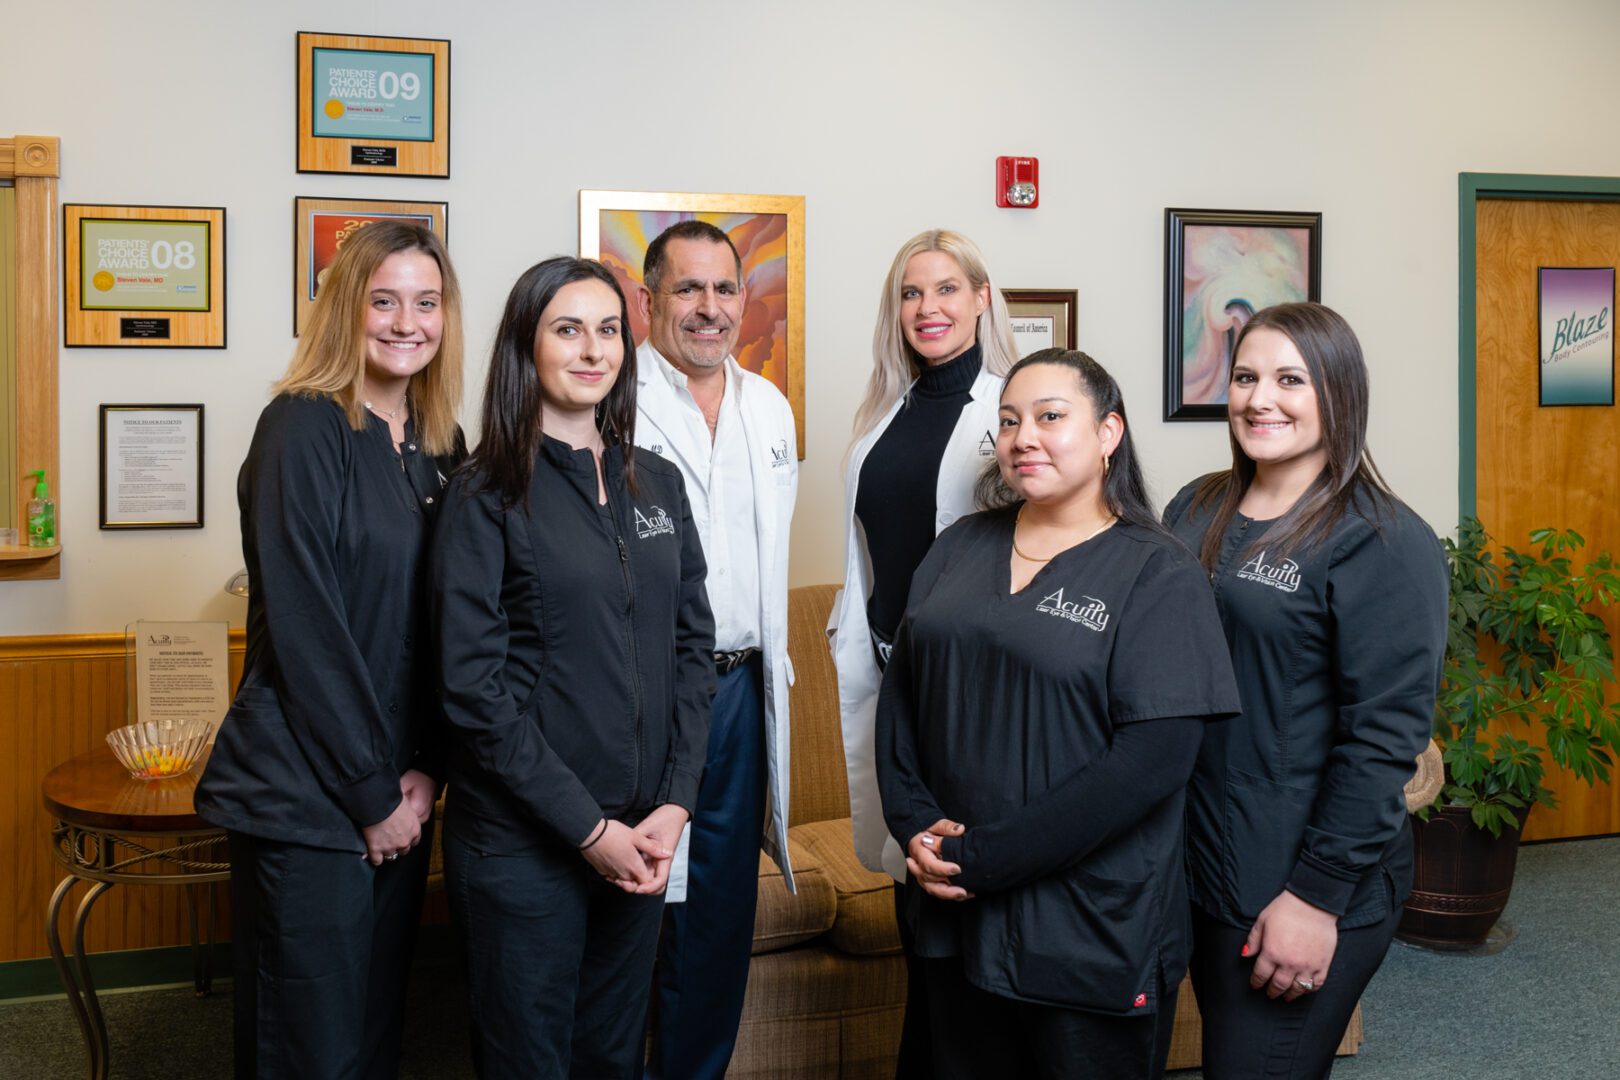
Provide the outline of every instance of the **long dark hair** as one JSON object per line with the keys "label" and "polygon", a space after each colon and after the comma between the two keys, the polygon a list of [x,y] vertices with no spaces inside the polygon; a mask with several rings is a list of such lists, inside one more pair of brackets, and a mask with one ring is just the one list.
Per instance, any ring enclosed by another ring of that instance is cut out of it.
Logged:
{"label": "long dark hair", "polygon": [[[1251,543],[1250,552],[1264,548],[1284,555],[1312,545],[1329,535],[1340,518],[1360,499],[1377,528],[1380,518],[1396,501],[1365,446],[1370,394],[1368,373],[1359,340],[1340,314],[1319,303],[1302,302],[1274,305],[1255,314],[1238,334],[1232,354],[1235,361],[1247,336],[1260,329],[1270,329],[1285,335],[1302,355],[1316,394],[1327,461],[1322,471],[1290,509]],[[1229,430],[1233,464],[1229,470],[1206,477],[1195,492],[1192,509],[1214,503],[1214,510],[1198,552],[1201,563],[1213,570],[1226,529],[1255,478],[1256,465]]]}
{"label": "long dark hair", "polygon": [[481,442],[467,463],[482,490],[498,492],[506,509],[525,502],[542,436],[541,390],[536,364],[536,340],[542,314],[562,288],[575,282],[594,280],[610,286],[619,301],[624,358],[613,386],[597,408],[597,424],[606,446],[621,445],[626,482],[634,495],[636,484],[633,459],[634,426],[636,415],[636,354],[625,297],[611,271],[597,261],[559,255],[536,264],[519,277],[509,294],[493,347],[483,397]]}
{"label": "long dark hair", "polygon": [[[1157,532],[1165,531],[1149,500],[1121,391],[1116,381],[1100,364],[1086,353],[1057,348],[1036,351],[1016,363],[1009,371],[1003,386],[1003,393],[1020,371],[1037,363],[1065,367],[1073,371],[1082,390],[1092,403],[1094,419],[1099,422],[1112,412],[1123,422],[1123,430],[1103,480],[1102,494],[1106,509],[1120,521]],[[980,475],[975,488],[976,503],[983,509],[994,509],[1010,505],[1018,499],[1002,476],[998,462],[991,462]]]}

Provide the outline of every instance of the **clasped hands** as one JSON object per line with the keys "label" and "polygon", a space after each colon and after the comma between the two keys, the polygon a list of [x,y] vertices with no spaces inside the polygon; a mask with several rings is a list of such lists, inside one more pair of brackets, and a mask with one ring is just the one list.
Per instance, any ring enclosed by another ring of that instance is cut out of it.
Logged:
{"label": "clasped hands", "polygon": [[661,805],[652,811],[634,828],[612,819],[603,819],[589,834],[581,852],[590,865],[607,880],[629,893],[643,895],[659,895],[666,889],[672,859],[682,831],[690,817],[684,808],[671,803]]}
{"label": "clasped hands", "polygon": [[1250,980],[1251,990],[1264,989],[1269,998],[1293,1001],[1304,994],[1320,990],[1327,977],[1337,945],[1337,917],[1284,889],[1258,916],[1242,949],[1241,956],[1255,958]]}
{"label": "clasped hands", "polygon": [[950,879],[961,872],[961,866],[942,859],[939,854],[940,839],[961,836],[965,831],[965,825],[942,818],[927,829],[914,835],[906,846],[906,865],[909,874],[929,895],[942,900],[963,901],[972,899],[974,895],[961,886],[952,884]]}
{"label": "clasped hands", "polygon": [[413,849],[421,840],[422,828],[433,815],[435,783],[433,778],[416,769],[409,769],[400,777],[401,801],[387,818],[361,829],[366,848],[364,856],[374,866],[381,866],[384,861],[391,861]]}

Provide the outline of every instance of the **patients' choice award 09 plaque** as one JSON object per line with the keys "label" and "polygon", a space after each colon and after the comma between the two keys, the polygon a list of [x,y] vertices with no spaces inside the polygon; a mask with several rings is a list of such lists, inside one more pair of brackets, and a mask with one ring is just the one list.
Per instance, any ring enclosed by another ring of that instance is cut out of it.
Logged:
{"label": "patients' choice award 09 plaque", "polygon": [[175,405],[107,404],[100,405],[100,529],[200,529],[203,525],[203,406],[199,404]]}
{"label": "patients' choice award 09 plaque", "polygon": [[449,174],[449,42],[444,40],[341,35],[300,32],[297,36],[297,167],[299,172],[380,174],[448,178]]}
{"label": "patients' choice award 09 plaque", "polygon": [[224,253],[225,231],[224,208],[100,206],[70,204],[64,207],[65,286],[64,335],[67,347],[133,347],[222,348],[226,347]]}
{"label": "patients' choice award 09 plaque", "polygon": [[132,711],[128,722],[151,723],[166,727],[200,719],[218,725],[229,708],[227,624],[223,622],[162,622],[139,620],[126,627],[126,660],[129,682],[134,691],[127,698]]}

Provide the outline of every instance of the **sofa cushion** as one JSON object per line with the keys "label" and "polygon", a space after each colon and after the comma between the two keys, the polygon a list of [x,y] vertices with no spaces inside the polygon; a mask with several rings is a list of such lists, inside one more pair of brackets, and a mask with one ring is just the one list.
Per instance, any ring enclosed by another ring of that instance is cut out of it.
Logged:
{"label": "sofa cushion", "polygon": [[824,869],[836,896],[836,917],[830,932],[830,943],[842,952],[859,956],[895,954],[900,951],[893,896],[893,880],[885,874],[872,872],[860,864],[854,852],[851,820],[846,817],[829,821],[809,822],[794,826],[789,832],[790,845],[808,852],[815,863]]}
{"label": "sofa cushion", "polygon": [[751,954],[757,955],[790,947],[820,936],[833,926],[837,911],[835,890],[820,858],[789,836],[789,853],[795,876],[797,895],[788,893],[782,872],[771,859],[762,853],[759,862],[758,902]]}
{"label": "sofa cushion", "polygon": [[748,987],[742,1017],[743,1022],[798,1016],[834,1016],[903,1005],[906,992],[906,968],[901,956],[853,957],[816,942],[793,949],[783,950],[755,957],[750,964]]}

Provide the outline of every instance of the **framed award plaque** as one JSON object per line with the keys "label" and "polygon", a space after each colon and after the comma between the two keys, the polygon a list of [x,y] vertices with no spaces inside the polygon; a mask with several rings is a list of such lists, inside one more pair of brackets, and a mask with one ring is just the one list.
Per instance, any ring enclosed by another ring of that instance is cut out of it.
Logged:
{"label": "framed award plaque", "polygon": [[328,268],[347,239],[370,224],[387,220],[403,220],[422,225],[447,242],[447,203],[357,199],[296,197],[294,201],[294,246],[293,303],[294,335],[300,337]]}
{"label": "framed award plaque", "polygon": [[302,32],[297,34],[297,171],[448,178],[450,171],[450,42],[446,40],[342,35]]}
{"label": "framed award plaque", "polygon": [[69,204],[64,206],[64,338],[66,347],[224,348],[226,344],[225,293],[225,208]]}

